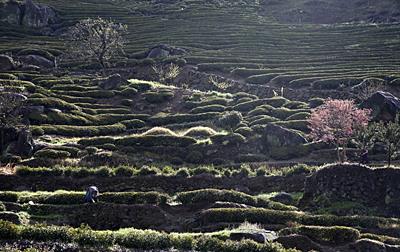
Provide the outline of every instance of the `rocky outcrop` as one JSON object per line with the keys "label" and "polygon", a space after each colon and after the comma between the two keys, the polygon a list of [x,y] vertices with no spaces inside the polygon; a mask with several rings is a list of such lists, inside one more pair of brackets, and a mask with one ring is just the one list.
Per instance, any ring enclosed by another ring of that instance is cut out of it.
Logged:
{"label": "rocky outcrop", "polygon": [[[275,145],[284,146],[294,146],[303,144],[307,143],[307,140],[300,134],[294,131],[290,130],[278,125],[272,124],[268,124],[268,125],[264,127],[264,136],[274,142]],[[271,139],[272,136],[275,139]]]}
{"label": "rocky outcrop", "polygon": [[35,3],[31,0],[27,0],[21,3],[14,0],[8,0],[10,1],[0,3],[0,21],[8,23],[14,25],[19,25],[31,28],[40,29],[47,27],[60,22],[60,18],[56,12],[53,8],[45,5]]}
{"label": "rocky outcrop", "polygon": [[21,20],[23,11],[20,4],[16,1],[9,1],[7,2],[0,2],[0,21],[3,22],[15,25],[17,25],[21,24]]}
{"label": "rocky outcrop", "polygon": [[184,49],[164,44],[160,44],[150,49],[147,53],[147,58],[163,58],[173,56],[183,55],[184,54],[188,52]]}
{"label": "rocky outcrop", "polygon": [[381,169],[372,169],[365,166],[353,164],[339,164],[335,165],[329,165],[318,171],[306,179],[304,195],[300,203],[301,207],[321,207],[322,201],[327,204],[344,201],[358,203],[371,208],[378,209],[382,214],[393,216],[400,216],[400,187],[398,183],[400,179],[400,170],[391,168]]}
{"label": "rocky outcrop", "polygon": [[35,146],[32,136],[31,132],[29,130],[25,129],[8,128],[4,130],[4,141],[3,143],[5,147],[5,149],[4,147],[5,153],[2,154],[9,155],[14,155],[18,156],[27,157],[31,156],[34,150]]}
{"label": "rocky outcrop", "polygon": [[127,80],[120,76],[122,75],[119,74],[115,74],[103,79],[101,79],[95,80],[95,84],[96,84],[101,88],[107,90],[111,90],[115,89],[119,87],[123,84],[127,83]]}
{"label": "rocky outcrop", "polygon": [[367,108],[372,110],[372,114],[373,120],[380,121],[378,120],[389,121],[393,120],[400,111],[400,99],[388,92],[378,91],[365,101],[361,105],[362,108]]}
{"label": "rocky outcrop", "polygon": [[37,66],[43,68],[50,68],[54,67],[54,62],[49,60],[44,57],[37,55],[28,55],[20,57],[19,56],[19,60],[24,64],[22,65],[30,65]]}
{"label": "rocky outcrop", "polygon": [[0,71],[7,71],[11,70],[15,68],[15,65],[13,60],[10,56],[4,55],[0,55]]}
{"label": "rocky outcrop", "polygon": [[284,192],[281,192],[270,198],[273,201],[279,202],[288,205],[293,205],[295,202],[292,195],[288,193]]}

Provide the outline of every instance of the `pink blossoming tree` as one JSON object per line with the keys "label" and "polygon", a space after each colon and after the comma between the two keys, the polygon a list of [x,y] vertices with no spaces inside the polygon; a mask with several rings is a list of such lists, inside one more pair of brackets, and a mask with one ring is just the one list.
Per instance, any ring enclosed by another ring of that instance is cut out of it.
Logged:
{"label": "pink blossoming tree", "polygon": [[[368,125],[371,111],[367,109],[358,109],[352,100],[343,100],[327,99],[324,104],[312,110],[311,116],[309,120],[309,126],[311,130],[310,137],[314,140],[320,140],[324,142],[335,144],[339,162],[346,161],[346,146],[350,139],[353,137],[357,130],[364,130]],[[340,151],[341,147],[343,151],[343,157],[342,159]]]}

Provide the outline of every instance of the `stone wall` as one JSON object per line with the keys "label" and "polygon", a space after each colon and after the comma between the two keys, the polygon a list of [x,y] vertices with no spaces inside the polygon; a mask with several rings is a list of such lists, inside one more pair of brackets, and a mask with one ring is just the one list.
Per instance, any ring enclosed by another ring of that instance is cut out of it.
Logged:
{"label": "stone wall", "polygon": [[30,190],[34,187],[39,191],[71,190],[82,191],[90,185],[95,185],[99,188],[100,192],[127,191],[157,191],[171,193],[207,188],[226,189],[234,189],[248,193],[253,194],[264,192],[274,192],[278,191],[295,192],[302,191],[304,186],[305,174],[285,176],[271,176],[267,177],[263,176],[246,178],[228,177],[216,177],[209,175],[199,175],[188,178],[176,176],[150,176],[128,177],[112,177],[108,178],[100,177],[75,178],[69,177],[53,177],[37,176],[23,177],[12,175],[0,175],[0,191],[19,191]]}
{"label": "stone wall", "polygon": [[396,216],[400,216],[400,169],[384,168],[386,169],[372,169],[365,166],[353,164],[339,164],[327,166],[306,179],[304,196],[300,204],[304,207],[311,206],[316,203],[319,199],[323,198],[331,202],[348,201],[357,202],[369,207],[374,207],[379,209],[388,214]]}

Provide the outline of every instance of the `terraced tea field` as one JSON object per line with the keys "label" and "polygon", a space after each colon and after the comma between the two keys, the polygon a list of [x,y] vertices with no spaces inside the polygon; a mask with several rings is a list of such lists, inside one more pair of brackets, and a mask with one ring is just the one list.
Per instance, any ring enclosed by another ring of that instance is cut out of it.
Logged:
{"label": "terraced tea field", "polygon": [[[397,87],[399,40],[399,24],[332,24],[328,25],[296,24],[278,24],[272,17],[262,14],[259,1],[242,1],[235,4],[225,1],[171,1],[167,3],[143,1],[81,1],[71,0],[67,6],[63,1],[41,1],[54,7],[61,12],[65,25],[86,17],[110,17],[128,25],[129,29],[127,55],[130,59],[140,57],[141,53],[151,47],[160,43],[169,44],[187,49],[189,53],[184,56],[188,63],[197,65],[200,70],[215,72],[225,72],[229,77],[251,84],[290,88],[335,89],[341,86],[352,86],[369,77],[378,77]],[[0,49],[7,50],[14,48],[47,48],[61,49],[62,45],[57,38],[52,37],[44,39],[33,34],[28,36],[17,28],[10,26],[3,29],[0,39]],[[128,59],[127,64],[133,61]]]}

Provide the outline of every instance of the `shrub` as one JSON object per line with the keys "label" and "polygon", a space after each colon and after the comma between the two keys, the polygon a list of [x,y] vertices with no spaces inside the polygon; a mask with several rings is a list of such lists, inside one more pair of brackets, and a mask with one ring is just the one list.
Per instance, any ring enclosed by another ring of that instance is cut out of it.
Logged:
{"label": "shrub", "polygon": [[251,119],[250,126],[259,125],[266,125],[270,123],[278,121],[278,119],[274,117],[266,115],[262,115],[264,116],[257,117],[254,121],[252,117]]}
{"label": "shrub", "polygon": [[131,119],[133,120],[129,120],[121,121],[121,124],[125,125],[126,129],[131,129],[142,128],[146,126],[146,123],[144,121],[137,119]]}
{"label": "shrub", "polygon": [[207,138],[216,134],[217,134],[217,132],[211,128],[207,127],[199,126],[198,127],[194,127],[189,129],[185,132],[182,134],[185,136],[196,138]]}
{"label": "shrub", "polygon": [[121,95],[125,97],[130,97],[136,95],[138,92],[138,90],[134,88],[130,87],[129,87],[127,88],[126,88],[121,91]]}
{"label": "shrub", "polygon": [[96,138],[92,138],[82,139],[78,141],[78,144],[85,146],[100,146],[106,144],[110,144],[114,143],[114,138],[110,137],[94,137]]}
{"label": "shrub", "polygon": [[234,132],[235,133],[237,133],[245,137],[251,137],[249,136],[253,135],[253,130],[249,127],[239,127],[241,128],[237,128]]}
{"label": "shrub", "polygon": [[23,176],[27,177],[32,176],[61,176],[63,173],[63,171],[59,169],[55,168],[33,168],[22,166],[16,168],[16,175],[19,176]]}
{"label": "shrub", "polygon": [[48,149],[38,150],[34,155],[34,157],[47,159],[65,159],[71,156],[71,155],[69,152],[60,150]]}
{"label": "shrub", "polygon": [[171,130],[167,128],[159,127],[155,127],[143,133],[142,132],[142,136],[163,136],[161,135],[170,136],[177,136],[176,133]]}
{"label": "shrub", "polygon": [[47,134],[53,135],[52,134],[64,136],[82,137],[86,137],[104,135],[110,135],[122,133],[127,129],[123,124],[118,123],[112,125],[90,126],[83,126],[61,125],[43,125],[39,127]]}
{"label": "shrub", "polygon": [[212,167],[198,167],[194,169],[191,169],[190,171],[192,175],[195,175],[207,174],[214,175],[219,175],[219,172],[215,169]]}
{"label": "shrub", "polygon": [[156,175],[161,172],[159,171],[161,170],[156,169],[158,168],[153,167],[143,166],[144,167],[140,168],[136,174],[136,175],[141,176]]}
{"label": "shrub", "polygon": [[6,73],[0,73],[0,79],[11,80],[16,80],[18,79],[15,75]]}
{"label": "shrub", "polygon": [[20,224],[26,222],[26,220],[24,220],[23,216],[21,216],[17,213],[12,212],[8,211],[2,211],[4,212],[0,212],[0,220],[7,221],[16,224]]}
{"label": "shrub", "polygon": [[13,240],[18,238],[20,233],[20,227],[8,221],[0,220],[0,237],[3,239],[8,239]]}
{"label": "shrub", "polygon": [[231,133],[231,134],[224,135],[226,134],[217,134],[211,137],[211,142],[212,140],[213,144],[228,146],[235,145],[237,146],[246,142],[246,138],[240,134],[236,133]]}
{"label": "shrub", "polygon": [[56,108],[62,110],[70,111],[73,110],[79,110],[79,108],[75,105],[67,102],[58,98],[29,98],[28,100],[28,104],[32,106],[44,106],[50,108]]}
{"label": "shrub", "polygon": [[135,171],[133,168],[124,166],[123,166],[116,168],[115,173],[116,176],[123,177],[130,177],[134,175]]}
{"label": "shrub", "polygon": [[216,122],[217,125],[222,128],[228,129],[232,129],[236,127],[243,119],[242,115],[240,112],[234,111],[230,111],[232,112],[227,112],[222,115]]}
{"label": "shrub", "polygon": [[196,140],[192,138],[183,136],[184,137],[165,135],[159,135],[155,136],[149,135],[145,135],[147,136],[134,136],[117,139],[115,141],[117,145],[132,146],[145,146],[149,147],[154,146],[165,146],[186,147],[196,143]]}
{"label": "shrub", "polygon": [[348,227],[336,226],[330,227],[308,226],[300,226],[298,227],[290,228],[282,230],[281,233],[286,235],[291,234],[298,234],[307,236],[311,239],[319,243],[327,243],[333,245],[341,245],[353,242],[360,238],[360,232],[356,229]]}
{"label": "shrub", "polygon": [[95,154],[99,151],[98,148],[90,146],[85,148],[86,152],[90,155],[94,155]]}
{"label": "shrub", "polygon": [[0,192],[0,201],[9,202],[18,202],[18,194],[15,192]]}
{"label": "shrub", "polygon": [[306,112],[298,112],[300,113],[296,113],[286,118],[286,120],[305,120],[309,118],[310,117],[310,113]]}
{"label": "shrub", "polygon": [[196,114],[200,113],[213,112],[221,112],[225,111],[226,107],[222,105],[207,105],[205,106],[197,107],[191,110],[190,113]]}
{"label": "shrub", "polygon": [[100,194],[99,199],[99,201],[101,201],[118,204],[153,204],[157,205],[162,204],[166,204],[170,197],[166,194],[161,193],[157,192],[119,192],[117,193],[104,193]]}
{"label": "shrub", "polygon": [[283,127],[291,129],[298,130],[304,132],[308,132],[310,131],[309,126],[309,124],[307,120],[288,120],[288,119],[285,121],[283,121],[273,122],[277,125],[283,126]]}
{"label": "shrub", "polygon": [[220,113],[216,112],[206,112],[208,113],[194,114],[180,114],[161,116],[155,116],[151,117],[149,121],[153,126],[157,126],[171,124],[178,124],[192,122],[205,120],[209,120],[214,118],[220,116]]}
{"label": "shrub", "polygon": [[176,172],[176,176],[185,177],[189,177],[190,175],[189,170],[186,168],[181,168]]}

